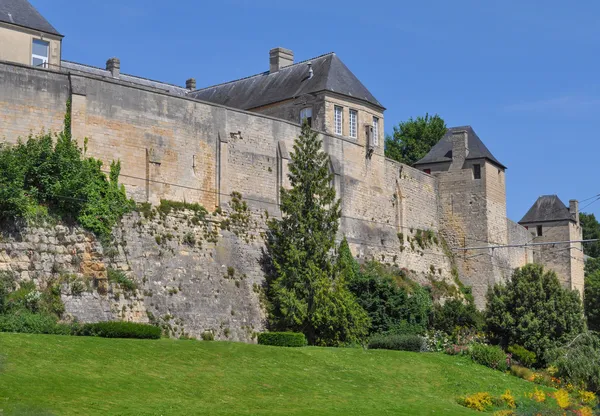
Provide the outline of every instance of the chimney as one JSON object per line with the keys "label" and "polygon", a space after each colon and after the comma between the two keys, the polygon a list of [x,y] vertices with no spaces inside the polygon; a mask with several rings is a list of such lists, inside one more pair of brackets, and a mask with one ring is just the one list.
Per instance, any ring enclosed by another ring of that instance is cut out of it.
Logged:
{"label": "chimney", "polygon": [[285,67],[292,65],[294,62],[294,56],[292,51],[284,48],[278,47],[270,50],[270,73],[276,72]]}
{"label": "chimney", "polygon": [[110,72],[113,78],[119,78],[120,74],[120,59],[115,57],[108,59],[106,63],[106,70]]}
{"label": "chimney", "polygon": [[459,130],[455,131],[452,131],[452,161],[449,170],[458,170],[463,169],[464,164],[467,157],[469,153],[468,144],[468,138],[466,130]]}
{"label": "chimney", "polygon": [[190,78],[186,80],[186,89],[192,91],[196,89],[196,82],[195,78]]}
{"label": "chimney", "polygon": [[579,204],[577,200],[570,200],[569,203],[569,212],[572,220],[579,224]]}

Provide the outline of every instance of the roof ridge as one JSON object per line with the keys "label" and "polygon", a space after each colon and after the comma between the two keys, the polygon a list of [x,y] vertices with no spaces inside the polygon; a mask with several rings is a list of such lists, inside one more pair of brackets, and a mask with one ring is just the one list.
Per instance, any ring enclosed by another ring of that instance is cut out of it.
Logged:
{"label": "roof ridge", "polygon": [[[167,85],[180,88],[185,90],[185,87],[178,85],[165,82],[153,79],[138,76],[130,74],[125,73],[121,73],[121,75],[123,75],[134,78],[139,79],[150,81]],[[89,68],[96,69],[109,72],[104,68],[98,67],[91,65],[62,59],[61,62],[65,62],[78,65],[84,66]]]}
{"label": "roof ridge", "polygon": [[[212,88],[221,86],[240,81],[271,73],[267,70],[256,74],[221,83],[216,84],[191,91],[191,93],[195,92],[202,91]],[[330,53],[323,54],[312,58],[297,62],[293,64],[280,69],[280,71],[288,69],[293,67],[297,65],[304,64],[313,60],[319,59],[325,57],[329,55],[335,55],[335,52],[328,52]]]}

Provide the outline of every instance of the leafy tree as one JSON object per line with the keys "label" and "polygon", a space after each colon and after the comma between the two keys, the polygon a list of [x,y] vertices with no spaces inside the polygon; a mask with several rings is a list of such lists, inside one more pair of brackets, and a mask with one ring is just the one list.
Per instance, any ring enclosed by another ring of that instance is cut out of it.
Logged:
{"label": "leafy tree", "polygon": [[583,311],[578,292],[563,288],[554,271],[546,270],[540,264],[529,264],[516,270],[506,285],[498,284],[488,290],[487,299],[486,324],[494,339],[505,347],[514,344],[520,345],[536,354],[539,364],[545,364],[549,358],[548,352],[573,338],[584,329]]}
{"label": "leafy tree", "polygon": [[134,207],[133,201],[127,199],[124,187],[118,184],[120,169],[120,162],[113,162],[110,167],[110,173],[108,179],[102,169],[102,162],[93,158],[86,158],[71,136],[70,123],[70,102],[67,102],[67,111],[65,117],[65,129],[58,134],[45,133],[37,137],[31,137],[24,143],[20,141],[14,146],[0,144],[0,221],[20,219],[31,220],[49,213],[65,218],[77,220],[81,225],[102,237],[107,237],[120,217]]}
{"label": "leafy tree", "polygon": [[337,345],[360,341],[366,336],[369,325],[368,315],[359,305],[353,295],[347,288],[344,267],[336,262],[333,253],[340,215],[340,203],[331,184],[333,178],[329,170],[330,162],[328,155],[321,149],[321,141],[305,122],[300,136],[295,142],[289,166],[291,189],[281,189],[281,219],[272,219],[269,223],[269,235],[267,241],[267,249],[272,268],[268,281],[267,296],[270,303],[270,326],[279,330],[288,330],[305,333],[309,343],[315,345]]}
{"label": "leafy tree", "polygon": [[[584,284],[584,306],[588,327],[591,330],[596,331],[600,331],[600,270],[597,269],[591,273],[586,273]],[[592,261],[589,259],[588,263]]]}
{"label": "leafy tree", "polygon": [[392,136],[387,136],[385,140],[385,156],[408,165],[412,165],[426,155],[435,144],[445,135],[447,128],[443,119],[436,114],[432,118],[427,113],[424,117],[417,117],[415,121],[412,118],[393,127],[394,132]]}
{"label": "leafy tree", "polygon": [[481,313],[477,309],[473,301],[466,303],[459,299],[449,299],[442,305],[436,304],[433,309],[431,325],[434,329],[446,332],[448,334],[454,333],[456,329],[464,328],[480,330],[484,325],[484,319]]}
{"label": "leafy tree", "polygon": [[[377,262],[369,262],[359,270],[356,261],[352,259],[354,272],[349,280],[349,288],[357,298],[359,303],[368,313],[371,320],[371,334],[383,333],[396,334],[419,334],[426,331],[432,306],[432,302],[429,292],[418,284],[407,279],[401,271],[388,268]],[[343,244],[340,248],[340,257],[346,249]]]}
{"label": "leafy tree", "polygon": [[[583,239],[600,239],[600,223],[596,219],[594,214],[580,213],[580,221],[583,231]],[[583,244],[584,254],[594,258],[600,258],[600,242],[589,243]]]}

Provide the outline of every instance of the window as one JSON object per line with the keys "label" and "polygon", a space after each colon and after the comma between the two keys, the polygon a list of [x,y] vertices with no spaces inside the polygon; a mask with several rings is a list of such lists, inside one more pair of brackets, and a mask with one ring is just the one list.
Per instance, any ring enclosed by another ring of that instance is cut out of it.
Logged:
{"label": "window", "polygon": [[543,236],[543,234],[542,225],[538,225],[537,228],[537,235],[538,237]]}
{"label": "window", "polygon": [[310,127],[311,125],[312,127],[312,109],[313,108],[309,107],[307,108],[303,108],[300,112],[300,123],[303,124],[305,119]]}
{"label": "window", "polygon": [[334,116],[335,134],[341,135],[342,134],[342,130],[343,108],[335,105],[334,110]]}
{"label": "window", "polygon": [[352,139],[357,137],[357,111],[355,110],[350,110],[349,113],[349,135]]}
{"label": "window", "polygon": [[48,42],[37,39],[33,39],[32,46],[32,65],[38,67],[42,67],[46,68],[48,64],[49,44]]}
{"label": "window", "polygon": [[424,173],[429,174],[431,174],[431,169],[424,169]]}
{"label": "window", "polygon": [[377,117],[373,117],[373,146],[378,146],[379,133],[378,128],[379,119]]}
{"label": "window", "polygon": [[473,167],[473,171],[474,179],[481,179],[481,165],[479,164],[474,164]]}

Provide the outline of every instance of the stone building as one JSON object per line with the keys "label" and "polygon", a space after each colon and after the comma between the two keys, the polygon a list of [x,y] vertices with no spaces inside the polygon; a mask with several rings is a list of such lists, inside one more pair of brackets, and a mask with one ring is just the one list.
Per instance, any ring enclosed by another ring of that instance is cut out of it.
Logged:
{"label": "stone building", "polygon": [[[454,283],[456,274],[464,285],[471,286],[478,305],[483,307],[488,286],[506,279],[514,268],[538,260],[555,269],[567,286],[582,290],[583,264],[524,245],[543,236],[531,236],[530,229],[542,221],[539,217],[517,224],[506,217],[505,166],[493,156],[470,126],[452,128],[430,152],[413,167],[384,158],[384,107],[333,52],[294,64],[293,51],[276,47],[269,52],[268,71],[250,77],[196,90],[196,80],[188,79],[183,87],[122,73],[120,59],[110,58],[104,68],[61,60],[61,35],[25,0],[2,0],[0,7],[0,139],[10,143],[42,130],[62,131],[66,103],[71,102],[72,135],[82,143],[88,137],[87,154],[103,161],[105,166],[118,158],[122,165],[121,178],[130,196],[139,202],[159,203],[160,198],[202,203],[210,212],[217,207],[228,210],[231,192],[240,192],[255,212],[278,216],[279,189],[287,184],[287,169],[294,140],[300,133],[301,122],[306,119],[319,134],[330,157],[336,191],[341,200],[342,217],[339,237],[346,236],[355,255],[361,260],[374,259],[401,267],[422,283],[433,285],[438,280]],[[578,235],[577,205],[573,202],[569,218],[544,219],[542,227],[556,227],[566,238]],[[210,259],[235,258],[230,249],[216,246]],[[260,273],[260,265],[245,263],[248,275]],[[47,54],[39,54],[39,41],[46,42]],[[38,56],[48,65],[39,65]]]}

